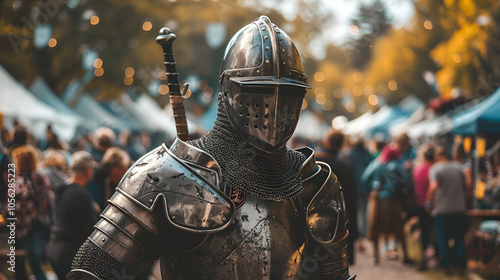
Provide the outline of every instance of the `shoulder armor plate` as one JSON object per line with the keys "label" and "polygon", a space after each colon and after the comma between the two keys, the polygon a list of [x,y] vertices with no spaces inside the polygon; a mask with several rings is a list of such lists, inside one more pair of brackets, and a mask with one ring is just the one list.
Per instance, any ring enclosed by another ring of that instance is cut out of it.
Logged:
{"label": "shoulder armor plate", "polygon": [[336,236],[339,231],[345,228],[345,224],[347,221],[347,217],[345,209],[345,204],[342,190],[336,176],[331,171],[329,165],[318,161],[321,170],[314,175],[314,177],[320,176],[323,183],[309,204],[306,210],[306,217],[309,231],[316,241],[322,244],[330,244],[337,238],[343,238],[343,236]]}
{"label": "shoulder armor plate", "polygon": [[160,202],[164,203],[167,220],[173,225],[187,231],[203,233],[217,232],[229,226],[234,216],[234,207],[231,201],[215,186],[195,171],[182,160],[175,156],[164,144],[150,152],[137,161],[127,172],[117,187],[117,191],[128,197],[142,207],[150,211]]}

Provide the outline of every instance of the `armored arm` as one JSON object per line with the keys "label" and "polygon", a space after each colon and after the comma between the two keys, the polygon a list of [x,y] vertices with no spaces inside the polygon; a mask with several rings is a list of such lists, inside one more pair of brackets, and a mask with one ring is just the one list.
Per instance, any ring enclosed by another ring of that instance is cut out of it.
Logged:
{"label": "armored arm", "polygon": [[326,279],[343,280],[354,279],[356,276],[350,276],[348,269],[349,263],[347,247],[348,245],[348,231],[346,226],[348,221],[342,190],[336,177],[331,171],[330,167],[325,163],[317,162],[321,169],[313,179],[323,184],[314,196],[306,209],[307,234],[307,246],[309,261],[305,263],[304,273],[308,273],[311,279]]}
{"label": "armored arm", "polygon": [[[198,173],[174,155],[164,146],[160,146],[137,161],[127,172],[119,184],[107,207],[103,212],[92,233],[82,246],[75,257],[68,279],[75,280],[98,279],[103,280],[132,279],[159,256],[173,253],[186,231],[202,234],[218,231],[228,226],[234,216],[232,203]],[[167,243],[159,237],[169,235]],[[167,252],[159,252],[161,248],[166,248]]]}

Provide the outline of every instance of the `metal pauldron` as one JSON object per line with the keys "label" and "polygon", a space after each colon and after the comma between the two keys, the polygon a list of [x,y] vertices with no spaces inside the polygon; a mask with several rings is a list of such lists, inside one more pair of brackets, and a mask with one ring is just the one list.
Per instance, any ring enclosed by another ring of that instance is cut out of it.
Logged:
{"label": "metal pauldron", "polygon": [[349,263],[347,247],[348,243],[348,232],[346,226],[348,219],[346,211],[342,189],[336,177],[331,171],[330,166],[321,162],[317,163],[322,169],[305,180],[320,180],[323,184],[314,196],[306,209],[307,231],[309,242],[308,251],[308,255],[312,257],[312,267],[305,264],[303,273],[307,274],[309,269],[314,279],[340,279],[338,280],[355,279],[349,275],[348,269]]}

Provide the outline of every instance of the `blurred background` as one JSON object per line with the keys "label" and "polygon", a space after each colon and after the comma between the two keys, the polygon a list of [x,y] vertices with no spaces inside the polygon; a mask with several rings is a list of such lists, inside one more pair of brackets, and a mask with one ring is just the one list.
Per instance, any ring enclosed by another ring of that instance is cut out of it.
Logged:
{"label": "blurred background", "polygon": [[[180,80],[190,85],[185,104],[191,138],[200,137],[210,130],[216,117],[219,69],[225,47],[235,32],[261,15],[266,15],[292,38],[301,56],[305,72],[312,88],[305,97],[297,130],[289,144],[293,147],[308,145],[320,150],[329,147],[324,140],[331,136],[330,129],[342,132],[346,140],[341,145],[343,150],[352,149],[360,138],[373,160],[386,144],[396,143],[403,134],[414,151],[411,161],[415,158],[417,148],[426,143],[462,146],[465,161],[469,162],[471,210],[493,209],[489,195],[500,182],[500,93],[500,4],[497,0],[240,0],[141,0],[0,0],[0,122],[2,142],[10,159],[13,148],[27,143],[43,151],[52,148],[63,149],[67,160],[74,151],[86,150],[103,166],[100,160],[106,150],[99,146],[99,137],[127,152],[133,162],[141,155],[162,143],[170,144],[176,137],[161,47],[154,41],[161,27],[169,27],[177,36],[173,49]],[[376,267],[361,241],[359,259],[352,269],[360,278],[413,279],[499,279],[500,261],[498,232],[492,239],[473,239],[479,223],[488,218],[500,219],[500,212],[475,212],[467,213],[471,226],[467,253],[475,261],[467,267],[476,273],[452,277],[438,271],[414,274],[415,268],[398,262],[383,262]],[[417,263],[427,251],[415,247],[412,257]],[[406,238],[411,241],[413,226],[406,226]],[[16,130],[25,136],[23,142],[16,142]]]}

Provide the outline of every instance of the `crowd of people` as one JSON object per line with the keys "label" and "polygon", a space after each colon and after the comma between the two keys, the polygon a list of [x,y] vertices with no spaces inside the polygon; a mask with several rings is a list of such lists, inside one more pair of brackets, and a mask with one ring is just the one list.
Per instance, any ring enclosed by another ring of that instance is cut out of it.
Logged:
{"label": "crowd of people", "polygon": [[6,222],[7,199],[9,184],[8,173],[15,173],[15,218],[17,218],[15,233],[17,255],[15,279],[28,279],[27,270],[25,266],[24,255],[35,279],[47,279],[43,266],[45,262],[49,262],[58,279],[65,279],[71,267],[72,261],[80,246],[91,233],[98,218],[121,179],[132,163],[147,152],[151,147],[151,140],[145,135],[136,135],[128,131],[120,132],[118,139],[111,129],[103,127],[98,129],[93,133],[82,136],[69,143],[60,140],[48,125],[46,139],[39,141],[21,124],[15,123],[13,132],[2,127],[0,146],[0,164],[2,176],[0,183],[0,206],[3,224]]}
{"label": "crowd of people", "polygon": [[[350,220],[349,230],[351,238],[350,253],[354,253],[355,240],[361,237],[372,242],[374,255],[371,260],[374,265],[378,264],[381,252],[386,259],[402,259],[406,262],[414,261],[409,259],[402,226],[412,217],[419,217],[420,241],[422,252],[434,247],[439,260],[439,265],[448,275],[455,270],[460,274],[464,273],[466,265],[466,255],[464,241],[467,224],[466,210],[476,207],[500,209],[500,150],[495,151],[488,161],[490,168],[491,178],[484,196],[475,202],[472,190],[472,168],[462,144],[458,142],[448,146],[433,142],[427,142],[414,147],[406,134],[402,134],[390,141],[385,142],[376,138],[372,139],[367,143],[361,138],[350,137],[337,130],[331,130],[324,141],[316,147],[318,159],[329,163],[343,188]],[[428,260],[425,253],[416,268],[420,271],[428,269]],[[364,250],[364,242],[358,242],[360,251]],[[350,261],[355,262],[352,254]]]}
{"label": "crowd of people", "polygon": [[[331,130],[323,142],[316,144],[316,158],[329,164],[343,188],[349,220],[348,227],[350,234],[349,252],[351,264],[355,261],[355,246],[362,251],[364,243],[355,241],[359,238],[365,238],[374,244],[373,264],[378,264],[381,250],[384,257],[390,259],[400,258],[409,261],[404,240],[403,225],[410,217],[418,216],[422,252],[431,246],[438,252],[441,267],[450,273],[453,266],[461,273],[465,267],[465,257],[464,236],[467,224],[466,209],[473,207],[472,178],[472,168],[460,143],[453,145],[452,149],[436,143],[424,143],[416,147],[412,146],[409,137],[403,134],[389,142],[376,138],[367,142],[362,138],[350,137],[337,130]],[[12,132],[2,127],[0,147],[0,164],[2,175],[0,182],[0,208],[5,211],[8,185],[7,172],[10,163],[15,163],[15,188],[17,225],[16,229],[17,249],[24,249],[27,262],[36,279],[46,279],[42,263],[48,260],[59,279],[64,279],[71,267],[72,260],[79,247],[91,233],[99,215],[127,170],[137,159],[151,149],[151,138],[123,131],[118,138],[111,129],[103,127],[90,134],[80,137],[69,143],[60,140],[49,126],[43,146],[18,122]],[[493,173],[485,199],[489,207],[500,209],[500,154],[497,150],[491,161]],[[16,279],[27,279],[24,261],[17,261]],[[419,271],[427,269],[425,254],[418,266]],[[453,242],[450,248],[450,238]]]}

